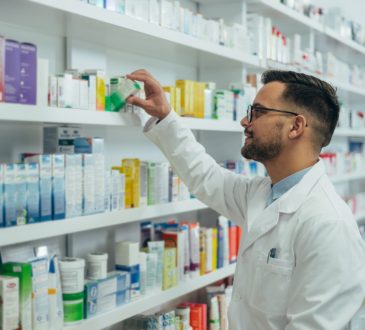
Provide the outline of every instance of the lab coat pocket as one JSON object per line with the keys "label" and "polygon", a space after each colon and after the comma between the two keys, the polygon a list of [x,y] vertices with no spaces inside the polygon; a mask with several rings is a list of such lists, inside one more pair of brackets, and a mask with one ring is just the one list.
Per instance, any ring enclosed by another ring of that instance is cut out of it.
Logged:
{"label": "lab coat pocket", "polygon": [[273,258],[268,259],[264,254],[260,254],[256,261],[255,271],[255,275],[253,279],[253,282],[250,301],[252,306],[266,313],[279,314],[285,314],[286,312],[288,300],[289,288],[291,282],[291,278],[294,267],[294,263],[286,260]]}

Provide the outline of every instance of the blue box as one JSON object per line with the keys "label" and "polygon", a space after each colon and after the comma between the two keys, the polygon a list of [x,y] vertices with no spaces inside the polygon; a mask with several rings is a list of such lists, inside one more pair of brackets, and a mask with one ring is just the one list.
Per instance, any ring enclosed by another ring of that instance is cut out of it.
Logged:
{"label": "blue box", "polygon": [[27,223],[34,223],[40,221],[40,202],[39,171],[39,167],[37,163],[25,163],[27,175]]}
{"label": "blue box", "polygon": [[107,278],[99,280],[86,281],[85,286],[85,297],[86,301],[89,301],[97,299],[119,291],[129,290],[131,282],[130,278],[130,274],[128,272],[120,271],[114,271],[107,274]]}
{"label": "blue box", "polygon": [[25,163],[36,163],[39,165],[40,181],[40,215],[41,221],[45,221],[52,220],[52,178],[51,163],[51,159],[50,155],[46,155],[38,155],[25,158]]}
{"label": "blue box", "polygon": [[140,266],[141,265],[137,264],[132,266],[118,265],[115,266],[116,270],[121,271],[125,271],[129,273],[130,275],[130,286],[131,300],[133,300],[139,297],[140,295]]}
{"label": "blue box", "polygon": [[27,216],[27,190],[26,171],[25,164],[15,164],[15,175],[14,179],[15,189],[15,207],[16,225],[22,225],[26,224]]}
{"label": "blue box", "polygon": [[5,164],[4,167],[4,226],[8,227],[16,225],[16,201],[15,178],[15,164]]}
{"label": "blue box", "polygon": [[52,179],[52,219],[54,220],[65,219],[65,160],[63,154],[52,154],[51,157]]}

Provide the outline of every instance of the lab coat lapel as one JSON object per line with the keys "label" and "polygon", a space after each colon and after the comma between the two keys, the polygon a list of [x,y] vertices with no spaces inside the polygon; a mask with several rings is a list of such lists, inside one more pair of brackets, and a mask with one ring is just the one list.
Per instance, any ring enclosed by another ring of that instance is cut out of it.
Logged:
{"label": "lab coat lapel", "polygon": [[320,159],[307,174],[303,178],[299,183],[287,192],[280,198],[264,209],[252,222],[252,226],[247,233],[246,238],[242,243],[241,253],[247,250],[255,241],[268,232],[278,224],[280,213],[284,213],[288,214],[293,213],[300,207],[309,192],[318,181],[325,173],[324,163]]}
{"label": "lab coat lapel", "polygon": [[254,243],[258,239],[269,231],[277,225],[279,218],[278,202],[274,202],[266,208],[256,217],[252,224],[251,230],[247,233],[246,238],[242,243],[241,254]]}

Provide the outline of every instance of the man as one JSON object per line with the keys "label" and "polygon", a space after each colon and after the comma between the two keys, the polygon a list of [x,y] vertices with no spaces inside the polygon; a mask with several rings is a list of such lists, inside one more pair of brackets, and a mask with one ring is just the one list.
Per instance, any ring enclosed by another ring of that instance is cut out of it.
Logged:
{"label": "man", "polygon": [[147,71],[140,70],[130,74],[129,78],[145,82],[146,101],[133,96],[129,102],[145,109],[153,117],[146,123],[145,134],[160,148],[189,188],[198,198],[221,214],[233,220],[242,227],[244,233],[240,248],[235,276],[233,295],[229,311],[229,322],[231,330],[337,330],[344,329],[363,302],[365,294],[365,250],[356,224],[348,207],[338,195],[326,174],[323,163],[319,158],[321,148],[329,144],[339,116],[339,106],[335,90],[328,84],[312,76],[293,72],[277,71],[266,71],[262,77],[263,85],[242,121],[246,137],[242,152],[243,156],[264,163],[270,178],[257,177],[251,180],[221,168],[196,141],[191,131],[184,127],[176,114],[170,109],[160,85]]}

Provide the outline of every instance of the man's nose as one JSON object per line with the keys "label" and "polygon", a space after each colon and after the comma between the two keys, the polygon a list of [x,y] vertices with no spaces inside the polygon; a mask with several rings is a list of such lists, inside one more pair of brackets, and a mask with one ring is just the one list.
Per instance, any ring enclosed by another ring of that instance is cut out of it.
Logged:
{"label": "man's nose", "polygon": [[241,126],[245,128],[248,126],[249,126],[250,123],[249,122],[247,116],[246,116],[242,118],[240,122]]}

